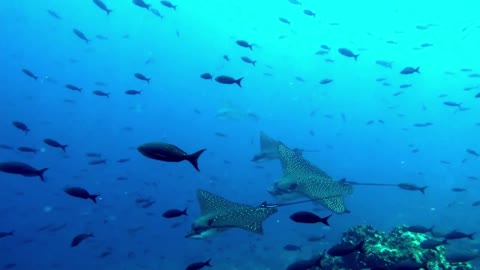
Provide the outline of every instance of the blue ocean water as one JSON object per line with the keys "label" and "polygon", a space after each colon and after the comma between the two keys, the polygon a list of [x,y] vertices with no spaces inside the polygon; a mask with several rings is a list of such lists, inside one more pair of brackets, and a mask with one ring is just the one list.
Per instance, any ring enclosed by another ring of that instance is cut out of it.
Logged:
{"label": "blue ocean water", "polygon": [[[473,202],[478,200],[479,158],[466,150],[480,151],[478,107],[480,89],[478,45],[480,41],[480,27],[475,7],[459,3],[444,8],[430,2],[322,2],[305,0],[299,6],[288,1],[175,1],[176,11],[158,1],[144,0],[151,5],[150,10],[138,7],[129,0],[103,1],[112,11],[109,16],[91,1],[20,1],[5,1],[0,4],[2,83],[0,143],[15,148],[25,146],[39,149],[36,154],[0,149],[0,160],[25,162],[37,168],[48,168],[45,184],[37,179],[7,174],[1,174],[0,231],[15,231],[13,236],[0,239],[0,267],[16,263],[15,269],[181,269],[193,262],[211,259],[215,269],[283,269],[294,260],[314,255],[338,242],[342,232],[357,224],[369,224],[380,230],[389,230],[395,226],[421,224],[449,230],[478,231],[480,220]],[[304,226],[291,222],[289,215],[296,211],[314,209],[311,203],[280,208],[279,212],[264,222],[265,234],[259,235],[240,230],[230,230],[207,240],[194,240],[183,237],[200,213],[196,197],[196,189],[204,189],[234,201],[253,205],[276,200],[266,192],[283,173],[278,160],[255,165],[250,158],[259,151],[259,134],[261,130],[289,146],[318,151],[304,153],[304,157],[337,180],[394,184],[406,182],[428,187],[425,195],[392,187],[354,186],[354,193],[346,197],[346,204],[351,213],[331,217],[331,226]],[[145,158],[137,150],[138,145],[153,141],[169,142],[190,153],[207,148],[199,160],[200,173],[187,162],[165,163]],[[62,190],[67,186],[81,186],[93,193],[101,194],[97,204],[68,196]],[[205,72],[242,79],[242,87],[199,78]],[[170,220],[160,216],[166,209],[188,207],[188,216]],[[76,248],[69,247],[72,238],[81,233],[95,234]],[[66,152],[43,144],[46,137],[69,145]],[[100,153],[106,164],[90,165],[86,152]],[[12,126],[12,121],[25,122],[31,130],[27,135]],[[357,60],[341,55],[338,48],[347,48],[359,55]],[[283,250],[285,244],[302,245],[302,251],[294,253]],[[144,197],[155,202],[150,208],[143,208],[135,201]],[[305,239],[312,235],[327,235],[323,242],[309,243]],[[420,68],[420,73],[405,75],[399,72],[406,67]],[[252,50],[236,45],[237,39],[256,44]],[[462,242],[461,247],[477,251],[478,242]],[[90,41],[86,43],[73,33],[73,28],[82,31]],[[151,78],[150,84],[135,78],[135,72]],[[109,92],[110,98],[93,95],[94,89]],[[39,78],[35,80],[23,74],[22,69],[29,69]],[[131,96],[124,93],[128,89],[141,90],[141,95]],[[83,88],[81,92],[64,88],[67,83]],[[393,63],[391,69],[377,64],[379,60]],[[241,60],[245,56],[256,61],[255,67]],[[316,13],[315,17],[304,15],[305,8]],[[465,188],[465,192],[453,192],[451,188]],[[432,123],[426,127],[416,127],[417,123]],[[290,25],[280,21],[279,17],[288,18]],[[129,162],[117,163],[120,158],[129,158]],[[455,102],[460,106],[448,106],[444,102]],[[320,84],[323,79],[331,79],[332,83]]]}

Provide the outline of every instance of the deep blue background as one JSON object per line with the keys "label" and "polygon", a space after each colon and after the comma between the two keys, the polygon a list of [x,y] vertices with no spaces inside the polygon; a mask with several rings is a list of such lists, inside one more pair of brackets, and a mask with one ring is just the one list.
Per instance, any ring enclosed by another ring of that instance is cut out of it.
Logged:
{"label": "deep blue background", "polygon": [[[477,181],[468,180],[466,176],[479,176],[479,160],[464,151],[468,148],[480,151],[477,88],[465,92],[464,87],[479,87],[480,79],[468,76],[478,71],[478,46],[480,29],[474,24],[474,13],[455,6],[432,14],[428,2],[412,11],[408,2],[396,7],[376,3],[319,3],[307,0],[300,8],[286,1],[218,1],[179,1],[177,11],[170,10],[153,1],[153,6],[166,17],[161,19],[125,0],[104,2],[114,11],[108,16],[90,1],[2,1],[0,12],[1,55],[0,144],[43,148],[37,155],[0,150],[0,161],[22,161],[39,168],[48,167],[46,184],[36,179],[0,174],[0,231],[15,230],[15,237],[0,239],[0,264],[17,263],[17,269],[45,269],[54,266],[60,269],[171,269],[211,258],[214,266],[224,269],[282,268],[296,258],[308,257],[339,241],[340,233],[356,224],[370,224],[383,231],[402,224],[435,225],[446,230],[477,231],[480,220],[471,203],[479,198]],[[357,187],[347,201],[351,214],[332,217],[331,228],[294,224],[287,218],[294,210],[312,210],[311,204],[285,208],[265,222],[265,235],[259,236],[234,229],[207,242],[182,238],[199,212],[194,191],[202,188],[239,202],[257,204],[265,200],[274,201],[265,190],[282,175],[278,161],[267,163],[260,170],[249,160],[258,150],[258,135],[261,130],[292,147],[321,150],[304,156],[336,179],[346,178],[356,181],[388,183],[409,182],[429,186],[425,195],[393,188]],[[175,144],[188,153],[207,147],[199,162],[201,173],[196,172],[189,163],[168,164],[146,159],[135,150],[138,145],[152,141],[164,141]],[[66,196],[61,189],[69,185],[78,185],[102,196],[97,205]],[[198,77],[204,72],[243,78],[243,88],[203,80]],[[166,221],[160,215],[167,209],[189,207],[189,217]],[[231,104],[239,109],[240,120],[219,119],[216,113]],[[105,166],[89,166],[85,152],[101,152],[108,161]],[[75,248],[69,248],[71,238],[82,232],[92,232],[96,236]],[[42,141],[48,136],[69,145],[67,153],[47,147]],[[338,47],[347,47],[360,54],[358,63],[337,53]],[[134,203],[137,197],[148,197],[157,201],[150,209],[141,209]],[[26,136],[12,126],[14,120],[26,122],[32,131]],[[288,243],[303,245],[302,253],[287,253],[281,248]],[[461,112],[444,105],[444,101],[460,102],[471,110]],[[404,66],[420,66],[421,74],[399,75]],[[307,236],[328,234],[326,241],[314,244],[306,243]],[[234,44],[240,38],[259,45],[251,51]],[[47,224],[68,226],[57,232],[37,232]],[[88,45],[73,34],[73,27],[83,31],[91,41]],[[333,48],[327,56],[314,55],[323,43]],[[149,85],[132,77],[137,71],[152,78]],[[23,67],[42,77],[35,81],[21,73]],[[392,70],[375,64],[376,60],[394,61]],[[244,55],[258,61],[256,68],[239,60]],[[82,94],[63,88],[68,83],[83,87]],[[96,96],[90,92],[99,89],[112,94],[109,99]],[[405,82],[414,85],[399,96],[393,96]],[[142,89],[142,96],[124,95],[126,89]],[[317,18],[308,17],[301,12],[305,8],[317,11]],[[419,129],[412,124],[432,121],[433,126]],[[452,193],[451,187],[466,187],[467,193]],[[46,13],[52,9],[63,18],[57,21]],[[96,258],[105,250],[112,250],[112,255],[103,259]],[[290,27],[278,21],[280,16],[293,21]],[[118,165],[115,160],[130,157],[132,162]],[[317,82],[327,77],[334,82],[323,86]],[[130,235],[128,229],[141,226],[145,229]],[[258,121],[243,117],[248,113],[258,114]],[[426,30],[418,30],[417,25],[437,24]],[[384,124],[365,125],[370,120],[383,120]],[[390,86],[383,86],[376,78],[386,78]],[[422,43],[433,43],[432,47],[417,49]],[[228,138],[215,137],[214,132],[226,133]],[[104,41],[94,37],[100,34],[109,38]],[[460,68],[475,68],[470,72],[461,72]],[[118,176],[128,177],[127,181],[116,181]],[[224,53],[231,57],[230,63],[223,59]],[[106,86],[95,86],[96,81],[105,82]],[[182,223],[176,228],[170,228],[176,221]]]}

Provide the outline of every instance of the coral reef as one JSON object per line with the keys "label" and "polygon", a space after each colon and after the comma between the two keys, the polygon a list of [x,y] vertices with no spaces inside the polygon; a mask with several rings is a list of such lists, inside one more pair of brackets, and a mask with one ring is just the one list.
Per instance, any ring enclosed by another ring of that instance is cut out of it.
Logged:
{"label": "coral reef", "polygon": [[365,241],[362,251],[353,253],[342,257],[332,257],[327,254],[322,263],[323,269],[328,270],[347,269],[358,270],[368,268],[391,269],[395,269],[397,264],[401,262],[406,262],[415,263],[431,270],[467,270],[474,269],[470,263],[449,263],[446,259],[446,251],[444,246],[439,246],[434,249],[423,249],[420,245],[422,242],[430,238],[427,234],[419,233],[413,233],[405,230],[405,226],[396,227],[389,233],[379,232],[371,226],[365,225],[354,227],[343,233],[341,242],[351,245],[355,245],[363,241]]}

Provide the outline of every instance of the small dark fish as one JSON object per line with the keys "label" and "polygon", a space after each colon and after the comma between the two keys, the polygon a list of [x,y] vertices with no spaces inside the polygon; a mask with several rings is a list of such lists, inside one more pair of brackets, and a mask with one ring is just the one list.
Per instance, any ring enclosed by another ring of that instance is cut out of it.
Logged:
{"label": "small dark fish", "polygon": [[345,243],[338,244],[329,249],[327,253],[331,256],[336,257],[345,256],[357,251],[358,251],[362,252],[365,241],[361,241],[358,245],[353,245]]}
{"label": "small dark fish", "polygon": [[475,95],[475,98],[480,98],[480,93],[479,93]]}
{"label": "small dark fish", "polygon": [[417,123],[413,125],[416,127],[427,127],[432,125],[434,124],[430,122],[427,122],[423,123]]}
{"label": "small dark fish", "polygon": [[414,184],[408,183],[401,183],[397,185],[399,186],[398,187],[405,190],[414,191],[419,191],[423,194],[425,194],[425,189],[429,186],[420,187]]}
{"label": "small dark fish", "polygon": [[434,45],[430,43],[423,43],[419,46],[423,48],[431,47]]}
{"label": "small dark fish", "polygon": [[240,87],[242,87],[241,83],[243,79],[243,77],[239,78],[240,79],[235,79],[232,77],[224,75],[223,75],[215,77],[215,81],[216,81],[222,84],[236,84]]}
{"label": "small dark fish", "polygon": [[26,133],[24,134],[28,134],[28,133],[30,130],[26,124],[22,122],[18,121],[14,121],[12,122],[13,126],[22,131]]}
{"label": "small dark fish", "polygon": [[210,263],[211,259],[209,259],[205,262],[199,262],[193,263],[187,266],[186,270],[198,270],[204,268],[205,266],[212,267]]}
{"label": "small dark fish", "polygon": [[403,91],[400,91],[393,93],[392,96],[398,96],[404,93]]}
{"label": "small dark fish", "polygon": [[37,153],[38,151],[37,149],[30,147],[20,146],[22,147],[18,147],[17,149],[19,152],[30,153]]}
{"label": "small dark fish", "polygon": [[141,95],[141,90],[127,90],[126,89],[125,94],[130,95]]}
{"label": "small dark fish", "polygon": [[138,73],[136,73],[135,72],[134,77],[140,80],[147,81],[145,82],[150,83],[151,78],[148,78],[142,74]]}
{"label": "small dark fish", "polygon": [[95,95],[109,98],[110,94],[111,93],[107,93],[100,90],[94,90],[92,93]]}
{"label": "small dark fish", "polygon": [[306,15],[309,16],[310,16],[315,18],[316,16],[316,15],[313,11],[306,9],[302,12]]}
{"label": "small dark fish", "polygon": [[102,155],[101,153],[93,152],[88,152],[85,154],[87,157],[94,158],[98,158],[102,156]]}
{"label": "small dark fish", "polygon": [[44,174],[48,169],[49,168],[44,168],[39,170],[34,168],[31,166],[25,163],[19,162],[1,162],[0,165],[0,172],[4,172],[5,173],[21,175],[27,177],[33,177],[37,176],[40,177],[41,181],[45,181],[43,173]]}
{"label": "small dark fish", "polygon": [[329,51],[330,50],[332,49],[327,45],[324,44],[320,46],[321,48]]}
{"label": "small dark fish", "polygon": [[61,148],[65,153],[66,151],[66,147],[68,147],[68,145],[63,145],[58,142],[58,141],[48,138],[46,139],[44,139],[44,143],[45,143],[50,146],[57,148]]}
{"label": "small dark fish", "polygon": [[331,79],[324,79],[319,82],[319,83],[323,85],[326,84],[328,84],[334,81]]}
{"label": "small dark fish", "polygon": [[356,62],[359,55],[360,54],[354,54],[350,49],[346,48],[339,48],[338,51],[340,54],[350,58],[354,58],[355,60]]}
{"label": "small dark fish", "polygon": [[366,122],[366,125],[371,125],[375,123],[375,121],[374,120],[370,120]]}
{"label": "small dark fish", "polygon": [[332,215],[327,216],[323,218],[320,217],[313,213],[304,211],[294,213],[289,218],[298,223],[306,223],[310,224],[319,223],[319,222],[329,226],[328,220]]}
{"label": "small dark fish", "polygon": [[13,147],[9,145],[4,144],[0,144],[0,149],[9,150],[14,150],[14,147]]}
{"label": "small dark fish", "polygon": [[432,239],[428,239],[421,242],[420,247],[422,247],[424,249],[435,249],[439,246],[448,244],[446,239],[442,240],[443,241]]}
{"label": "small dark fish", "polygon": [[87,43],[91,42],[90,41],[85,35],[83,32],[77,29],[73,29],[74,34],[79,38],[83,40]]}
{"label": "small dark fish", "polygon": [[140,6],[138,7],[144,8],[148,10],[149,9],[151,5],[150,4],[146,4],[143,0],[132,0],[132,3],[135,5]]}
{"label": "small dark fish", "polygon": [[107,8],[107,6],[100,0],[93,0],[94,4],[98,6],[99,8],[107,13],[108,16],[112,10]]}
{"label": "small dark fish", "polygon": [[398,87],[402,89],[413,87],[412,86],[412,84],[402,84]]}
{"label": "small dark fish", "polygon": [[100,258],[105,258],[111,255],[112,253],[112,252],[108,250],[103,252],[97,257]]}
{"label": "small dark fish", "polygon": [[290,26],[291,23],[290,22],[288,19],[281,17],[279,17],[279,21],[283,23],[288,24]]}
{"label": "small dark fish", "polygon": [[82,90],[82,88],[80,88],[77,86],[70,84],[66,84],[65,87],[70,90],[75,91],[81,92]]}
{"label": "small dark fish", "polygon": [[169,8],[170,8],[176,11],[176,7],[178,6],[172,4],[171,2],[163,0],[162,2],[161,0],[161,4],[166,7]]}
{"label": "small dark fish", "polygon": [[171,209],[166,211],[161,215],[165,218],[174,218],[179,217],[183,215],[188,216],[187,212],[187,208],[186,207],[183,211],[181,210],[175,209]]}
{"label": "small dark fish", "polygon": [[96,203],[96,199],[101,195],[97,194],[91,194],[86,190],[80,187],[69,187],[64,189],[64,192],[71,196],[84,199],[90,199],[95,203]]}
{"label": "small dark fish", "polygon": [[288,0],[291,4],[298,5],[302,5],[300,4],[302,3],[297,0]]}
{"label": "small dark fish", "polygon": [[139,152],[146,157],[157,160],[169,162],[180,162],[186,160],[190,162],[194,167],[198,171],[200,171],[198,167],[198,159],[200,156],[206,149],[202,149],[192,154],[188,154],[176,146],[171,144],[159,142],[153,142],[144,144],[138,147]]}
{"label": "small dark fish", "polygon": [[475,176],[468,176],[467,179],[472,180],[479,180],[479,178]]}
{"label": "small dark fish", "polygon": [[95,37],[100,40],[107,40],[109,39],[105,36],[101,35],[96,35]]}
{"label": "small dark fish", "polygon": [[452,107],[461,107],[461,103],[454,102],[450,101],[445,101],[447,102],[443,102],[444,105]]}
{"label": "small dark fish", "polygon": [[72,247],[76,247],[77,246],[83,241],[86,239],[91,238],[89,237],[94,237],[94,235],[90,233],[91,234],[80,234],[74,237],[71,242],[70,246]]}
{"label": "small dark fish", "polygon": [[295,79],[300,82],[305,82],[305,79],[301,78],[303,77],[297,76],[296,75]]}
{"label": "small dark fish", "polygon": [[213,76],[209,73],[204,73],[200,75],[201,78],[207,80],[212,80]]}
{"label": "small dark fish", "polygon": [[37,76],[32,72],[29,70],[24,68],[23,70],[22,68],[22,72],[28,76],[29,77],[33,78],[35,80],[39,79],[38,78],[38,76]]}
{"label": "small dark fish", "polygon": [[250,48],[248,49],[253,50],[253,46],[255,46],[255,44],[249,44],[247,41],[243,40],[237,40],[236,43],[238,45],[245,48]]}
{"label": "small dark fish", "polygon": [[156,9],[152,8],[149,10],[156,16],[162,19],[165,17]]}
{"label": "small dark fish", "polygon": [[130,161],[130,158],[121,158],[123,159],[119,159],[118,158],[117,163],[125,163]]}
{"label": "small dark fish", "polygon": [[47,13],[52,17],[59,20],[63,19],[60,17],[62,16],[59,16],[56,12],[51,10],[47,10]]}
{"label": "small dark fish", "polygon": [[475,206],[480,206],[480,201],[476,201],[472,203],[472,206],[477,207]]}
{"label": "small dark fish", "polygon": [[411,67],[405,67],[405,68],[401,70],[400,74],[406,75],[416,73],[420,73],[419,69],[420,67],[415,68]]}
{"label": "small dark fish", "polygon": [[468,190],[464,188],[452,188],[451,190],[454,192],[465,192]]}
{"label": "small dark fish", "polygon": [[480,155],[474,150],[470,149],[466,149],[466,151],[467,153],[476,157],[479,157]]}
{"label": "small dark fish", "polygon": [[284,246],[283,249],[287,251],[301,251],[301,247],[296,245],[290,244],[288,244]]}
{"label": "small dark fish", "polygon": [[322,235],[324,236],[309,236],[311,237],[307,238],[307,241],[312,242],[316,242],[324,240],[326,237],[326,235]]}
{"label": "small dark fish", "polygon": [[475,233],[465,234],[467,233],[461,232],[455,230],[445,235],[445,239],[449,240],[453,240],[467,238],[471,240],[475,239],[473,237]]}
{"label": "small dark fish", "polygon": [[480,73],[472,73],[474,74],[470,74],[469,77],[472,78],[480,78]]}
{"label": "small dark fish", "polygon": [[378,60],[377,59],[376,64],[386,68],[392,69],[393,61]]}
{"label": "small dark fish", "polygon": [[241,56],[241,60],[245,62],[246,63],[252,64],[254,67],[256,63],[256,61],[250,59],[249,57],[243,56],[242,58]]}
{"label": "small dark fish", "polygon": [[329,53],[329,51],[321,50],[319,50],[314,54],[319,55],[325,55]]}
{"label": "small dark fish", "polygon": [[93,160],[87,163],[90,165],[97,165],[106,164],[107,160],[105,159],[100,159],[96,160]]}
{"label": "small dark fish", "polygon": [[416,233],[427,233],[432,231],[434,227],[435,226],[433,226],[429,228],[426,227],[421,225],[413,225],[405,228],[406,231]]}
{"label": "small dark fish", "polygon": [[9,236],[13,236],[14,232],[15,231],[12,231],[8,232],[0,232],[0,238],[3,238]]}
{"label": "small dark fish", "polygon": [[219,137],[223,138],[227,138],[229,136],[227,134],[220,132],[215,132],[214,134]]}

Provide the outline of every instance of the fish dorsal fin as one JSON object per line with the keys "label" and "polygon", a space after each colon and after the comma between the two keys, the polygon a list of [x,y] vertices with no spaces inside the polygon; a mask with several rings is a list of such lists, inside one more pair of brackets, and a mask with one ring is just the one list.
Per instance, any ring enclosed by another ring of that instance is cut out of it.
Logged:
{"label": "fish dorsal fin", "polygon": [[279,142],[275,140],[266,134],[265,132],[261,131],[260,134],[260,151],[263,152],[277,152],[278,150]]}
{"label": "fish dorsal fin", "polygon": [[242,229],[259,234],[263,234],[263,228],[262,224],[268,217],[277,212],[277,208],[265,207],[254,207],[240,204],[239,207],[235,207],[230,210],[219,213],[211,219],[211,223],[209,225],[214,227],[221,228],[238,228]]}
{"label": "fish dorsal fin", "polygon": [[278,149],[280,156],[281,164],[283,169],[284,175],[288,176],[289,175],[317,175],[322,177],[331,178],[326,173],[315,166],[301,156],[296,153],[283,144],[279,144]]}
{"label": "fish dorsal fin", "polygon": [[216,212],[224,210],[241,206],[241,204],[239,204],[229,201],[222,197],[201,189],[197,191],[197,195],[202,215],[207,215]]}

